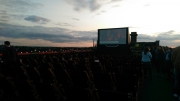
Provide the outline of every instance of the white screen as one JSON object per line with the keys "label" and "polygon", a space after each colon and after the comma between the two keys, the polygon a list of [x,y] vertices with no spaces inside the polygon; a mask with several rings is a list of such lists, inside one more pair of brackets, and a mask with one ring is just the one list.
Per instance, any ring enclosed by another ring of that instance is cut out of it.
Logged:
{"label": "white screen", "polygon": [[127,29],[125,28],[123,29],[107,29],[103,30],[105,29],[99,30],[99,44],[126,44],[126,39]]}

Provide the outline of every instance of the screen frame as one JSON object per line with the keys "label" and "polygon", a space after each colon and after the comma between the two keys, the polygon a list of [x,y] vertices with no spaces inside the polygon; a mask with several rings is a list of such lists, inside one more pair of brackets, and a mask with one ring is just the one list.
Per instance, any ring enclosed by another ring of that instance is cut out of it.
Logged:
{"label": "screen frame", "polygon": [[[125,45],[129,44],[130,39],[129,41],[130,38],[129,33],[129,28],[127,27],[124,27],[120,28],[108,28],[102,29],[98,29],[98,42],[97,40],[98,46],[101,45]],[[124,44],[100,44],[100,31],[103,30],[114,30],[115,29],[126,29],[127,30],[126,33],[126,43]]]}

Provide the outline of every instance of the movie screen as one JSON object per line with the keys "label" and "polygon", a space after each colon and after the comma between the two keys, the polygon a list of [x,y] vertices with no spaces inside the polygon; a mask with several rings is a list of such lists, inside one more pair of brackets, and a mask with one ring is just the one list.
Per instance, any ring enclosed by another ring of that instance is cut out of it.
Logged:
{"label": "movie screen", "polygon": [[99,44],[126,44],[126,40],[127,30],[128,32],[127,28],[121,28],[117,29],[99,29],[98,33],[99,31]]}

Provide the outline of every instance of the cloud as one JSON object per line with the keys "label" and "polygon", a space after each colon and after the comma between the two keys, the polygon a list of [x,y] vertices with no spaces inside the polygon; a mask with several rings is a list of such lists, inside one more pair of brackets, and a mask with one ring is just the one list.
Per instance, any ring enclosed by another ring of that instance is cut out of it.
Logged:
{"label": "cloud", "polygon": [[128,28],[140,28],[142,27],[134,26],[128,26]]}
{"label": "cloud", "polygon": [[64,26],[69,26],[74,27],[74,26],[68,23],[64,23],[60,22],[55,24],[55,25]]}
{"label": "cloud", "polygon": [[36,10],[43,7],[43,5],[39,3],[34,3],[29,0],[1,0],[0,2],[0,6],[5,7],[5,9],[12,11],[21,12],[28,12],[28,11],[36,9]]}
{"label": "cloud", "polygon": [[0,10],[0,14],[2,15],[6,15],[7,13],[8,12],[4,10]]}
{"label": "cloud", "polygon": [[113,5],[115,6],[111,6],[114,7],[119,7],[121,5]]}
{"label": "cloud", "polygon": [[180,40],[180,33],[175,32],[174,30],[171,30],[167,32],[162,32],[158,34],[156,38],[160,40],[166,40],[164,41],[175,40]]}
{"label": "cloud", "polygon": [[0,18],[9,18],[9,16],[8,16],[2,15],[4,16],[0,16]]}
{"label": "cloud", "polygon": [[10,20],[4,19],[0,19],[0,22],[8,22]]}
{"label": "cloud", "polygon": [[72,20],[76,20],[79,21],[79,19],[77,18],[72,18]]}
{"label": "cloud", "polygon": [[11,45],[16,46],[38,46],[43,47],[41,46],[50,47],[73,47],[71,46],[76,47],[85,47],[92,46],[92,43],[87,42],[79,43],[73,42],[61,43],[55,42],[57,43],[41,39],[32,39],[18,38],[16,39],[12,38],[0,37],[0,40],[4,40],[2,41],[0,41],[0,43],[2,43],[7,40],[9,40],[11,43]]}
{"label": "cloud", "polygon": [[101,11],[95,14],[98,15],[102,15],[100,14],[107,12],[103,10],[104,11]]}
{"label": "cloud", "polygon": [[101,11],[97,13],[90,18],[93,18],[95,16],[102,15],[100,14],[107,12],[103,10],[104,11]]}
{"label": "cloud", "polygon": [[111,0],[111,2],[117,2],[122,1],[124,0]]}
{"label": "cloud", "polygon": [[0,22],[8,22],[10,18],[9,16],[5,15],[1,16],[0,17]]}
{"label": "cloud", "polygon": [[92,12],[99,10],[101,7],[107,4],[114,3],[115,2],[119,2],[123,0],[64,0],[64,1],[73,6],[75,11],[81,11],[85,9],[87,9],[91,11]]}
{"label": "cloud", "polygon": [[[35,27],[20,26],[14,25],[3,23],[0,22],[0,37],[10,38],[15,39],[20,39],[37,40],[42,40],[47,41],[53,43],[78,43],[76,44],[83,43],[92,42],[93,39],[97,39],[97,32],[93,31],[76,31],[63,28],[51,27],[33,26]],[[25,43],[27,42],[22,42]],[[30,42],[29,44],[31,44]]]}
{"label": "cloud", "polygon": [[146,6],[150,6],[150,4],[145,4],[147,5],[143,5]]}
{"label": "cloud", "polygon": [[[138,34],[137,38],[138,42],[152,42],[154,41],[156,37],[155,36],[151,36],[146,34]],[[144,41],[142,41],[142,40],[143,40]]]}
{"label": "cloud", "polygon": [[[92,39],[97,40],[97,31],[80,31],[72,30],[64,28],[53,27],[33,26],[34,27],[28,26],[26,26],[14,25],[0,22],[0,40],[4,40],[2,41],[9,40],[15,42],[14,44],[20,45],[24,45],[49,46],[53,45],[62,46],[84,46],[85,47],[89,45],[92,45]],[[160,40],[160,45],[165,46],[172,46],[174,47],[179,46],[180,39],[180,33],[172,30],[165,32],[155,33],[152,35],[142,34],[138,34],[137,38],[137,42],[155,42],[156,40]],[[44,41],[44,45],[43,43]]]}
{"label": "cloud", "polygon": [[160,45],[165,46],[170,46],[175,47],[179,45],[180,39],[179,40],[180,36],[180,32],[176,32],[172,30],[165,32],[155,33],[152,35],[142,34],[138,34],[137,38],[137,42],[155,42],[156,40],[160,40]]}
{"label": "cloud", "polygon": [[17,15],[13,14],[10,14],[9,16],[15,19],[19,19],[17,20],[23,19],[27,17],[27,15],[23,15],[21,14]]}
{"label": "cloud", "polygon": [[29,16],[28,16],[25,18],[23,19],[25,20],[36,23],[42,24],[46,24],[46,23],[50,22],[50,20],[45,18],[33,15]]}
{"label": "cloud", "polygon": [[140,34],[136,37],[139,39],[152,40],[167,40],[165,41],[172,40],[179,40],[180,36],[180,33],[176,32],[172,30],[171,31],[158,33],[154,33],[154,35]]}
{"label": "cloud", "polygon": [[23,19],[27,17],[27,15],[23,15],[21,14],[17,15],[13,14],[9,14],[5,13],[7,14],[0,16],[0,21],[3,22],[7,22],[17,20],[25,20]]}
{"label": "cloud", "polygon": [[66,2],[74,6],[74,10],[79,11],[80,11],[85,8],[85,9],[89,9],[90,11],[94,11],[100,8],[101,5],[97,3],[97,0],[65,0]]}
{"label": "cloud", "polygon": [[101,11],[101,13],[105,13],[107,11],[102,10],[104,11]]}
{"label": "cloud", "polygon": [[18,14],[20,15],[11,14],[6,14],[1,16],[0,15],[0,20],[1,22],[5,22],[17,20],[25,20],[23,19],[27,17],[27,15]]}

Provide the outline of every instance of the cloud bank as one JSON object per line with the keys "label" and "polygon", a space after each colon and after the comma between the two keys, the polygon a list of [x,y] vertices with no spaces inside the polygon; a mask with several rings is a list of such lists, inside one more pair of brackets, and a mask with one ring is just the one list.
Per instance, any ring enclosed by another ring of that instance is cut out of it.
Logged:
{"label": "cloud bank", "polygon": [[[14,42],[18,45],[30,45],[43,46],[47,45],[51,46],[67,46],[65,47],[81,46],[85,47],[92,46],[92,39],[97,40],[97,31],[77,31],[64,28],[53,27],[33,26],[26,26],[14,25],[0,22],[0,40],[4,40],[2,41],[8,40],[12,42]],[[170,30],[170,31],[158,33],[153,35],[142,34],[138,34],[137,39],[138,42],[155,42],[156,40],[160,40],[160,45],[165,46],[173,46],[171,47],[179,46],[180,39],[180,33],[172,30]],[[44,44],[44,43],[48,43],[49,44]],[[22,40],[24,41],[19,41]]]}
{"label": "cloud bank", "polygon": [[[75,43],[77,44],[73,44],[77,46],[78,44],[87,43],[87,44],[91,43],[93,39],[97,40],[97,33],[94,31],[76,31],[63,28],[54,27],[50,27],[34,26],[33,27],[23,26],[14,25],[0,22],[0,37],[15,39],[21,39],[36,40],[40,40],[47,41],[53,43],[57,43],[70,44],[67,46],[74,45],[71,43]],[[22,42],[25,44],[27,44],[27,42]],[[36,45],[42,45],[38,43],[37,43]],[[31,44],[30,42],[29,44]]]}
{"label": "cloud bank", "polygon": [[0,6],[1,6],[8,10],[12,11],[25,13],[31,11],[32,10],[36,10],[43,7],[45,5],[43,5],[39,3],[34,3],[29,0],[1,0],[0,2]]}
{"label": "cloud bank", "polygon": [[30,15],[32,16],[28,16],[25,18],[23,19],[31,22],[42,24],[45,24],[49,22],[50,22],[50,20],[43,17],[36,16],[34,15]]}
{"label": "cloud bank", "polygon": [[103,5],[115,2],[123,1],[121,0],[64,0],[64,1],[73,6],[75,11],[83,11],[81,10],[87,9],[93,12],[101,8]]}

